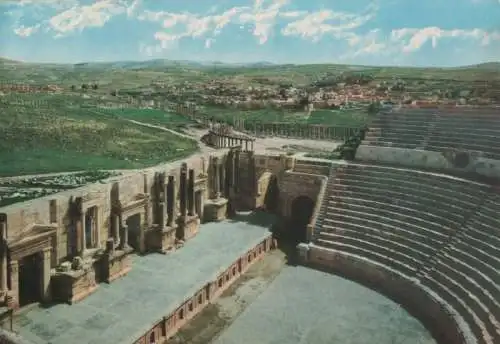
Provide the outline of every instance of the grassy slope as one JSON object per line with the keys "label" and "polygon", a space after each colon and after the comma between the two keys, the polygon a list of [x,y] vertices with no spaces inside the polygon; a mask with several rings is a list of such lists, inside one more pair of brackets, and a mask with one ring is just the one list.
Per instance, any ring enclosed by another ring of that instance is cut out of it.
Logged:
{"label": "grassy slope", "polygon": [[134,125],[121,119],[99,114],[91,110],[57,107],[33,108],[28,106],[0,107],[0,175],[4,176],[21,174],[98,169],[120,169],[139,168],[154,165],[168,160],[185,157],[197,149],[196,142],[180,138],[168,132]]}

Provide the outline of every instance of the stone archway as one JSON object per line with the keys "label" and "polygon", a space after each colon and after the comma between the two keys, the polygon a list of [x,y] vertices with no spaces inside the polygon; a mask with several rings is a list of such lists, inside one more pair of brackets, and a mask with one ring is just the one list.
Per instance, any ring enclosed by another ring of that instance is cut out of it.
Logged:
{"label": "stone archway", "polygon": [[280,192],[279,188],[278,179],[275,175],[272,175],[269,180],[269,181],[264,199],[264,203],[265,207],[266,210],[272,213],[278,213],[279,209],[279,202]]}
{"label": "stone archway", "polygon": [[296,242],[307,242],[307,228],[312,216],[314,210],[315,204],[314,200],[307,196],[297,196],[292,202],[291,207],[289,227],[290,231],[290,239]]}

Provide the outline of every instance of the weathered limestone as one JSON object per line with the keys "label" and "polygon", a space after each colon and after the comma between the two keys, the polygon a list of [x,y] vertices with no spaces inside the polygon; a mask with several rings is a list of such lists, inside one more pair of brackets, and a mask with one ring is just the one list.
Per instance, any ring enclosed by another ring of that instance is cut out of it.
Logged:
{"label": "weathered limestone", "polygon": [[210,166],[212,174],[211,190],[210,199],[205,202],[205,207],[204,212],[206,221],[219,221],[225,219],[227,214],[227,206],[228,200],[222,197],[221,193],[220,176],[221,169],[218,157],[212,157],[211,160]]}
{"label": "weathered limestone", "polygon": [[[195,177],[194,170],[187,171],[187,164],[183,164],[181,169],[180,192],[180,216],[178,220],[178,226],[176,234],[177,240],[184,241],[189,239],[196,235],[198,231],[200,220],[194,210],[194,193]],[[188,174],[189,172],[189,181],[188,178]]]}

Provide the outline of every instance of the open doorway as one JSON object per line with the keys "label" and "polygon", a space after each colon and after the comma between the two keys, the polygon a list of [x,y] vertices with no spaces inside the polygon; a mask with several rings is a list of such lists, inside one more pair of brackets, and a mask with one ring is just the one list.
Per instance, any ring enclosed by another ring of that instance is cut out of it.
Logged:
{"label": "open doorway", "polygon": [[268,212],[273,213],[277,213],[279,209],[279,188],[277,176],[273,175],[270,178],[266,192],[264,200],[265,208]]}
{"label": "open doorway", "polygon": [[139,250],[140,245],[139,244],[141,227],[141,217],[140,213],[137,213],[127,218],[126,222],[128,230],[128,245],[136,251],[140,251]]}
{"label": "open doorway", "polygon": [[97,207],[95,206],[89,208],[85,213],[85,221],[84,225],[85,229],[85,247],[88,249],[95,248],[97,240]]}
{"label": "open doorway", "polygon": [[290,239],[298,243],[307,241],[307,227],[311,219],[314,210],[315,202],[310,198],[306,196],[299,196],[293,200],[291,207],[290,226],[289,224],[290,232]]}
{"label": "open doorway", "polygon": [[18,261],[19,267],[19,288],[19,306],[22,307],[34,303],[41,302],[41,258],[39,253],[35,253],[22,258]]}

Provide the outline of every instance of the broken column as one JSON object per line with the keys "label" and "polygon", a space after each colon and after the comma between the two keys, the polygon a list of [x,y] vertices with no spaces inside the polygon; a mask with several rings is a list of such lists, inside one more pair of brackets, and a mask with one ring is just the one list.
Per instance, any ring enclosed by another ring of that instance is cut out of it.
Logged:
{"label": "broken column", "polygon": [[194,216],[195,214],[195,184],[195,174],[194,169],[189,169],[187,190],[188,196],[187,200],[188,206],[188,215],[190,216]]}
{"label": "broken column", "polygon": [[187,164],[183,163],[181,168],[180,177],[180,212],[181,217],[185,218],[186,216],[187,204]]}
{"label": "broken column", "polygon": [[176,213],[175,212],[176,197],[175,190],[175,177],[173,176],[169,176],[168,178],[167,191],[167,226],[172,227],[174,226],[175,222]]}
{"label": "broken column", "polygon": [[221,197],[221,173],[219,163],[219,158],[216,156],[211,157],[210,170],[209,177],[211,181],[210,199],[205,202],[204,209],[204,216],[207,221],[217,221],[221,220],[225,218],[227,213],[227,206],[228,200]]}

